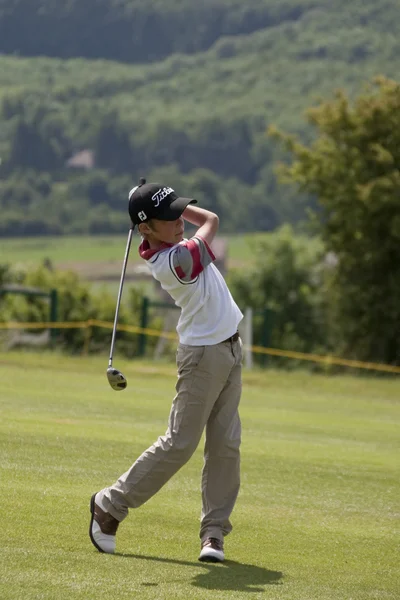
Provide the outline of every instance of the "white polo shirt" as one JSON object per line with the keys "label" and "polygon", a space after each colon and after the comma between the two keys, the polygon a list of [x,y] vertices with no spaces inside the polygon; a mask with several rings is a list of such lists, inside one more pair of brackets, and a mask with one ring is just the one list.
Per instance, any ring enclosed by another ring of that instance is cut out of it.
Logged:
{"label": "white polo shirt", "polygon": [[199,236],[195,236],[189,240],[184,240],[178,244],[164,244],[159,250],[151,250],[147,241],[143,241],[139,248],[140,256],[145,259],[155,279],[159,281],[163,289],[169,293],[177,306],[181,308],[181,313],[177,328],[180,343],[194,346],[218,344],[233,335],[237,330],[243,315],[233,299],[224,279],[216,267],[211,263],[216,259],[206,241]]}

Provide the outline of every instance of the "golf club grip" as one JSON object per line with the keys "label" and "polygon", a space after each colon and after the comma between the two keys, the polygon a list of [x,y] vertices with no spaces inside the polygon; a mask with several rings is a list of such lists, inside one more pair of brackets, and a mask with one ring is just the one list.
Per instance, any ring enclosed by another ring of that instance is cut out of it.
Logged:
{"label": "golf club grip", "polygon": [[121,300],[124,282],[127,264],[133,233],[133,227],[129,231],[123,264],[120,282],[117,300],[114,322],[112,334],[110,353],[109,366],[112,366],[112,361],[113,357],[116,334],[118,319],[119,311]]}

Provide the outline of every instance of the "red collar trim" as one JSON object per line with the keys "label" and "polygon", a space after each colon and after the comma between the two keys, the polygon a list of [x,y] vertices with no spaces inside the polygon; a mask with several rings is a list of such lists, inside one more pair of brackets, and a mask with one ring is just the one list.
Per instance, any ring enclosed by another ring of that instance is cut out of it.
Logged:
{"label": "red collar trim", "polygon": [[171,243],[162,243],[160,247],[156,249],[151,249],[148,241],[147,240],[143,240],[139,247],[139,254],[144,260],[148,260],[152,258],[153,256],[159,252],[172,247],[175,245]]}

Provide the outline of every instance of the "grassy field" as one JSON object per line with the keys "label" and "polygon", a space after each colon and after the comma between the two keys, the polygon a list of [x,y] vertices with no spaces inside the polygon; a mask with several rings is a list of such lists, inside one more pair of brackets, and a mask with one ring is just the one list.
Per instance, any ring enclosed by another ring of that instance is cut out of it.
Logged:
{"label": "grassy field", "polygon": [[[74,236],[11,238],[1,240],[2,247],[0,260],[1,264],[8,263],[16,266],[33,268],[41,263],[48,258],[56,268],[75,271],[84,280],[90,281],[94,289],[102,288],[116,296],[118,291],[122,265],[127,239],[125,235],[112,235],[108,236]],[[266,233],[241,234],[223,237],[227,242],[227,261],[228,269],[234,267],[245,268],[251,264],[253,259],[252,252],[252,245],[260,240],[265,239]],[[137,273],[138,266],[143,266],[143,262],[138,255],[137,248],[139,241],[138,236],[134,236],[130,253],[126,274],[126,281],[135,281],[135,285],[143,290],[148,297],[153,297],[155,293],[154,283],[147,281]],[[123,301],[127,300],[127,294],[123,295]]]}
{"label": "grassy field", "polygon": [[[49,237],[13,238],[2,240],[2,261],[16,263],[38,263],[48,258],[56,264],[58,263],[87,261],[89,262],[122,260],[128,236],[69,236]],[[132,261],[137,258],[132,252]]]}
{"label": "grassy field", "polygon": [[398,600],[400,593],[398,562],[398,519],[400,511],[399,455],[400,381],[341,377],[312,376],[305,373],[252,372],[246,374],[241,413],[243,426],[242,463],[242,488],[233,517],[234,530],[226,541],[227,562],[219,566],[198,563],[199,479],[202,462],[201,447],[187,465],[146,505],[132,513],[119,529],[116,556],[98,554],[88,541],[89,501],[92,492],[112,483],[165,428],[175,379],[175,367],[163,364],[117,362],[128,378],[128,389],[118,395],[109,388],[105,376],[105,358],[70,358],[49,354],[0,353],[1,391],[0,443],[1,449],[2,526],[0,596],[2,600],[126,599],[161,600],[265,598],[269,600]]}
{"label": "grassy field", "polygon": [[[122,262],[127,239],[126,235],[116,236],[82,236],[15,238],[2,240],[1,262],[34,264],[42,262],[45,258],[49,258],[55,265],[59,264],[88,262],[93,263]],[[229,261],[234,263],[247,264],[251,262],[252,258],[251,244],[265,237],[265,233],[227,236]],[[139,262],[140,260],[135,248],[139,237],[134,237],[130,258],[130,262]]]}

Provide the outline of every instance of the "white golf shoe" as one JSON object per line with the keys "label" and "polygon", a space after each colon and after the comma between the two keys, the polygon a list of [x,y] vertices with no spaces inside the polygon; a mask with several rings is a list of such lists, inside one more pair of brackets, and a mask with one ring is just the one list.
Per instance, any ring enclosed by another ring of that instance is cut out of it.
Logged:
{"label": "white golf shoe", "polygon": [[93,544],[99,552],[106,553],[114,553],[116,545],[116,533],[120,522],[109,513],[104,511],[96,502],[96,494],[94,494],[91,499],[90,506],[91,518],[89,530],[89,535]]}
{"label": "white golf shoe", "polygon": [[208,538],[202,543],[201,550],[199,557],[199,561],[206,562],[211,562],[215,563],[224,561],[223,541],[219,539],[210,537]]}

